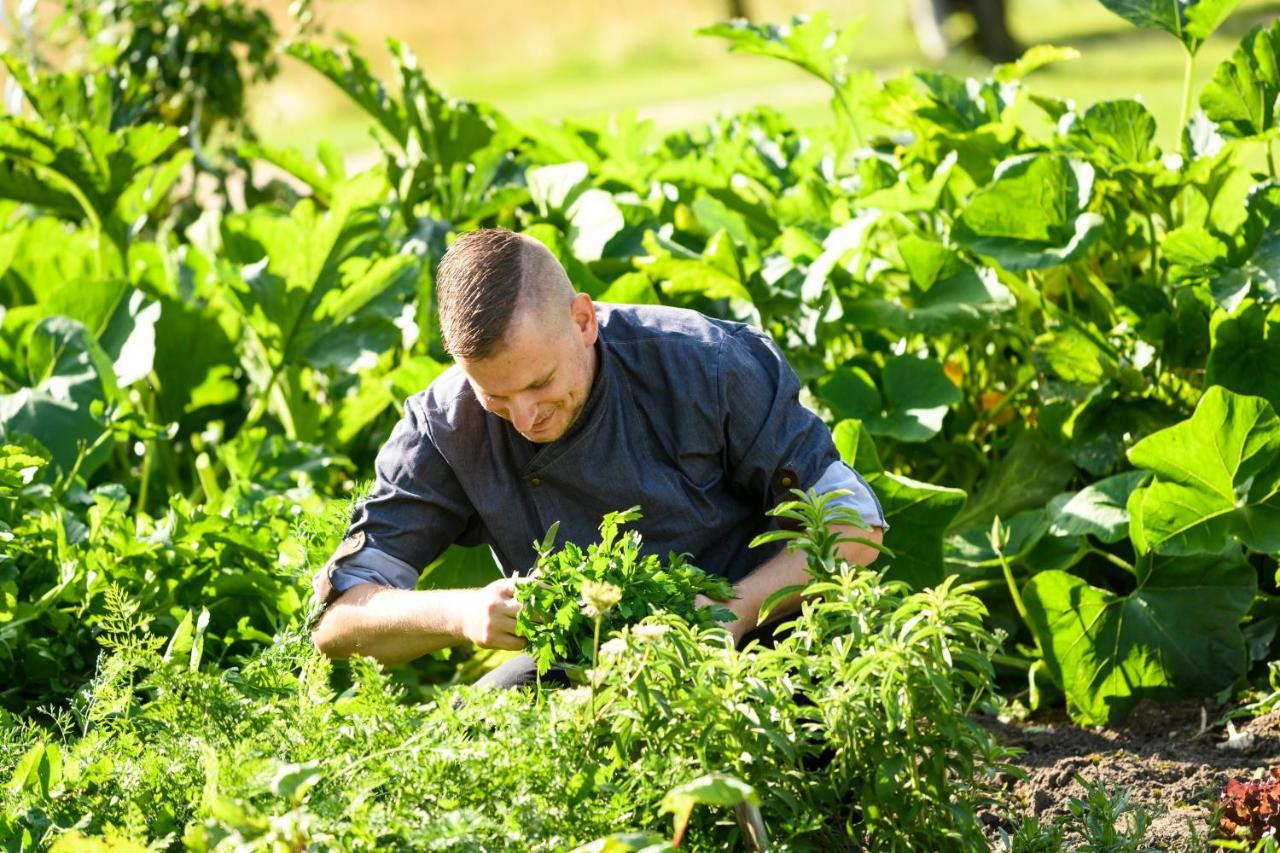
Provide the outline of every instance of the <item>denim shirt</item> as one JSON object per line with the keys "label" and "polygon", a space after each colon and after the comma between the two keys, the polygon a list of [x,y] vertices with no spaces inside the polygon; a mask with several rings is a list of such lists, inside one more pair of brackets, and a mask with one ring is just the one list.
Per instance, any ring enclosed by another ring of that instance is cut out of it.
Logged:
{"label": "denim shirt", "polygon": [[854,493],[843,500],[873,525],[885,526],[882,508],[867,483],[840,460],[827,426],[798,402],[799,381],[777,346],[761,330],[683,309],[596,303],[599,325],[597,374],[579,418],[561,438],[541,445],[527,441],[509,422],[485,410],[456,365],[406,402],[403,417],[377,455],[373,490],[356,508],[343,545],[316,577],[316,594],[323,604],[356,584],[368,582],[412,589],[422,569],[452,544],[488,545],[506,575],[527,573],[537,560],[533,544],[559,521],[557,544],[597,542],[601,515],[639,505],[644,518],[632,524],[643,537],[643,553],[684,553],[700,568],[738,582],[778,549],[749,549],[752,538],[775,525],[765,512],[790,496],[790,488],[847,489]]}

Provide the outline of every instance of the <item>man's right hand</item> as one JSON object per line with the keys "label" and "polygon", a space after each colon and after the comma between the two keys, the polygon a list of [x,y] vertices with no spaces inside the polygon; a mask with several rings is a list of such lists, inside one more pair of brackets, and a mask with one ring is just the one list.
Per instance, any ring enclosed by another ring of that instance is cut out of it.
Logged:
{"label": "man's right hand", "polygon": [[515,598],[515,590],[520,578],[501,578],[482,588],[468,591],[469,597],[464,612],[460,615],[462,632],[466,639],[481,647],[508,650],[521,650],[527,645],[527,640],[516,635],[516,618],[522,606]]}

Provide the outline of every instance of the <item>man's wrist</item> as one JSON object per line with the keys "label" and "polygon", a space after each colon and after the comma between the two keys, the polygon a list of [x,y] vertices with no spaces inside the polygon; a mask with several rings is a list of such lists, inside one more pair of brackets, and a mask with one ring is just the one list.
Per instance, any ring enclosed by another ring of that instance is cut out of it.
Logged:
{"label": "man's wrist", "polygon": [[743,590],[741,585],[736,585],[734,589],[736,595],[726,603],[727,608],[738,618],[732,624],[739,638],[747,632],[756,627],[759,608],[757,603]]}

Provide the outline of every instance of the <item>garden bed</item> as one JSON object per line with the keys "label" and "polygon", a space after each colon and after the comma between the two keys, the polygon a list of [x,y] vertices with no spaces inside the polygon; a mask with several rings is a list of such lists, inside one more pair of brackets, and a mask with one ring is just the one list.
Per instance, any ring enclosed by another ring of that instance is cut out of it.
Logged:
{"label": "garden bed", "polygon": [[1050,821],[1067,811],[1069,800],[1086,794],[1076,774],[1111,791],[1128,786],[1135,801],[1151,813],[1153,820],[1146,841],[1156,848],[1174,850],[1202,849],[1211,832],[1209,820],[1217,800],[1229,778],[1248,778],[1257,771],[1280,764],[1280,711],[1237,722],[1237,732],[1245,735],[1236,749],[1223,748],[1226,737],[1223,727],[1204,726],[1217,718],[1221,711],[1203,711],[1200,703],[1143,704],[1134,709],[1125,728],[1080,728],[1065,718],[1018,724],[984,721],[1002,744],[1024,750],[1012,763],[1025,771],[1028,777],[1012,784],[1013,799],[1019,814]]}

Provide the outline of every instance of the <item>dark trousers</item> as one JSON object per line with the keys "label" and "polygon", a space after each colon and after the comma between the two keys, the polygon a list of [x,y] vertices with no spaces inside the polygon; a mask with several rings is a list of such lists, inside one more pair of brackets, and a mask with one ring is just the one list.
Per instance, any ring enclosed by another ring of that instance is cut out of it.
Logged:
{"label": "dark trousers", "polygon": [[[476,686],[485,688],[504,689],[534,686],[539,681],[536,664],[528,654],[522,654],[498,666],[476,681]],[[757,640],[762,647],[770,648],[785,634],[776,630],[779,623],[775,621],[756,628],[746,634],[738,644],[740,648],[752,640]],[[561,687],[568,686],[569,681],[564,669],[553,666],[540,678],[542,684]]]}

